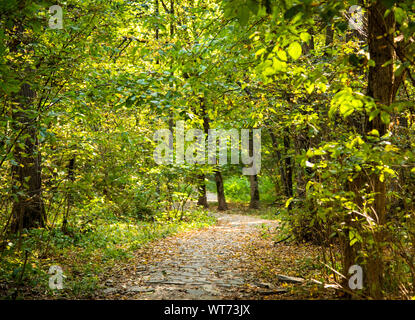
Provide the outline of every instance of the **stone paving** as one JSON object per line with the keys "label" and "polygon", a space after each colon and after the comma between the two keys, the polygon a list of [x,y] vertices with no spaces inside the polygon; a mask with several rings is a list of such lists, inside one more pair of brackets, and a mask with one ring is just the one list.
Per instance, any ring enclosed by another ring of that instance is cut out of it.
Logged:
{"label": "stone paving", "polygon": [[103,296],[117,293],[129,299],[234,299],[248,298],[250,292],[247,288],[258,287],[267,288],[267,284],[257,283],[255,279],[251,279],[245,267],[247,257],[244,253],[243,245],[252,241],[252,237],[260,231],[259,225],[264,224],[275,227],[275,221],[263,220],[257,217],[232,214],[217,214],[218,222],[215,226],[196,231],[187,232],[157,242],[151,247],[151,251],[146,256],[151,258],[134,266],[135,277],[134,282],[113,284],[112,280],[107,281],[107,288],[103,290]]}

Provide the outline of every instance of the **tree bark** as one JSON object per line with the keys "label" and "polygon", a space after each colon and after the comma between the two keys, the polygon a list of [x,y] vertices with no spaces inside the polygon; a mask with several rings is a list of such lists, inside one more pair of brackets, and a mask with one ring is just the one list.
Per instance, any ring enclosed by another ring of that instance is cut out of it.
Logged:
{"label": "tree bark", "polygon": [[326,28],[325,40],[325,44],[326,50],[324,54],[325,56],[329,56],[328,50],[327,49],[333,45],[334,37],[334,30],[331,25],[328,25]]}
{"label": "tree bark", "polygon": [[[258,176],[256,173],[255,175],[251,175],[249,176],[250,188],[250,203],[249,208],[254,209],[259,209],[260,203],[259,189],[258,182]],[[253,154],[253,131],[252,134],[250,132],[249,139],[249,151],[251,157]]]}
{"label": "tree bark", "polygon": [[[12,207],[12,217],[10,227],[10,231],[14,233],[20,232],[26,228],[44,227],[46,224],[46,217],[42,195],[41,170],[41,155],[39,149],[37,117],[32,114],[37,111],[33,105],[36,94],[29,83],[32,78],[33,69],[28,63],[24,77],[20,79],[20,90],[12,99],[17,108],[12,107],[12,125],[13,131],[21,137],[15,144],[13,154],[15,163],[12,167],[12,181],[13,191],[16,195]],[[22,21],[15,21],[15,34],[8,45],[10,52],[17,53],[23,50],[28,50],[31,39],[24,36],[24,26]],[[22,10],[24,7],[24,3],[22,3]]]}
{"label": "tree bark", "polygon": [[[218,167],[214,172],[215,174],[215,180],[217,189],[218,209],[220,211],[228,210],[228,208],[225,197],[223,179],[222,175]],[[205,134],[208,134],[210,128],[209,119],[206,108],[204,99],[203,96],[200,100],[201,104],[200,103],[203,121],[204,131]],[[206,197],[206,188],[204,178],[203,181],[202,185],[198,185],[200,189],[205,191],[205,193],[202,197]],[[204,201],[204,199],[199,198],[199,200]],[[207,203],[207,198],[206,200],[206,205]]]}
{"label": "tree bark", "polygon": [[293,165],[291,155],[289,155],[290,143],[289,130],[285,128],[285,131],[283,139],[285,154],[285,162],[286,180],[287,178],[286,184],[287,194],[288,198],[293,196]]}
{"label": "tree bark", "polygon": [[[197,204],[204,207],[204,208],[208,208],[207,196],[206,191],[206,186],[205,182],[206,176],[205,174],[200,174],[198,177],[198,192],[199,196]],[[203,121],[203,125],[205,137],[205,140],[209,132],[210,126],[210,120],[208,116],[207,110],[206,109],[205,100],[204,96],[199,98],[200,104],[200,108],[201,116]]]}
{"label": "tree bark", "polygon": [[11,231],[15,233],[26,228],[44,227],[46,223],[46,216],[42,196],[41,171],[41,157],[37,135],[37,130],[36,119],[31,118],[29,115],[31,105],[35,96],[35,92],[31,88],[29,84],[24,83],[18,95],[18,102],[21,110],[13,111],[13,125],[15,132],[23,131],[21,135],[24,139],[22,143],[17,143],[13,153],[14,159],[17,164],[12,167],[12,181],[14,190],[17,192],[17,197],[13,203],[12,214]]}
{"label": "tree bark", "polygon": [[[368,17],[367,38],[369,49],[370,59],[374,61],[375,65],[369,68],[367,95],[373,97],[377,105],[389,106],[393,101],[397,91],[396,89],[394,76],[393,63],[386,65],[386,62],[395,60],[394,45],[394,35],[389,32],[395,30],[395,23],[394,14],[390,13],[385,17],[386,8],[380,0],[371,4],[367,13]],[[366,281],[366,288],[367,292],[372,298],[379,299],[383,297],[382,289],[384,266],[382,247],[382,242],[384,242],[384,234],[383,227],[386,221],[386,185],[384,181],[380,181],[379,174],[371,173],[368,178],[362,174],[357,177],[348,188],[356,194],[355,203],[362,208],[363,200],[360,191],[366,185],[370,186],[368,192],[375,193],[373,207],[374,210],[369,212],[372,218],[375,222],[375,226],[373,232],[373,243],[369,250],[370,250],[364,270]],[[357,263],[356,259],[358,247],[348,245],[348,238],[346,233],[346,241],[344,249],[344,271],[346,274],[351,265]],[[375,129],[379,132],[380,136],[384,135],[387,131],[387,125],[382,122],[380,114],[370,122],[366,114],[366,127],[364,131],[368,132]],[[345,225],[352,227],[351,219]]]}
{"label": "tree bark", "polygon": [[282,159],[280,151],[278,149],[278,143],[277,139],[275,135],[272,131],[270,127],[268,130],[269,131],[273,147],[276,159],[277,159],[279,169],[281,178],[281,182],[283,187],[284,195],[289,198],[289,193],[285,168],[282,162]]}
{"label": "tree bark", "polygon": [[[393,62],[385,66],[385,63],[394,59],[394,47],[393,49],[394,37],[393,33],[395,26],[395,21],[393,12],[391,12],[385,17],[386,8],[381,1],[377,1],[370,6],[368,10],[368,39],[370,58],[375,62],[375,66],[369,67],[368,84],[368,95],[374,98],[377,104],[387,106],[391,105],[394,99],[394,77]],[[379,174],[373,174],[370,178],[370,184],[373,188],[372,192],[375,192],[374,210],[375,212],[372,217],[377,223],[378,227],[374,232],[375,247],[372,255],[368,257],[367,272],[367,278],[369,294],[374,298],[378,299],[382,297],[383,262],[381,248],[381,244],[384,240],[384,233],[382,229],[386,219],[386,186],[384,181],[379,181]],[[376,128],[381,136],[386,133],[386,124],[382,122],[380,115],[369,123],[369,130]]]}
{"label": "tree bark", "polygon": [[309,27],[308,32],[310,35],[310,39],[308,43],[306,43],[306,42],[302,44],[302,49],[304,54],[308,54],[310,51],[315,49],[314,40],[313,29]]}
{"label": "tree bark", "polygon": [[198,193],[199,197],[197,203],[198,206],[203,206],[204,208],[208,208],[207,196],[206,191],[205,176],[204,174],[198,176],[199,183],[198,184]]}
{"label": "tree bark", "polygon": [[258,176],[256,175],[251,175],[249,176],[250,186],[250,203],[249,208],[252,209],[259,209],[260,205],[260,200],[258,184]]}
{"label": "tree bark", "polygon": [[67,205],[66,210],[63,217],[62,230],[65,233],[69,232],[68,231],[68,220],[71,206],[72,206],[73,199],[72,192],[73,192],[72,188],[72,183],[74,182],[75,176],[74,178],[75,160],[76,156],[74,156],[69,160],[68,167],[67,180],[71,185],[68,189],[67,192]]}
{"label": "tree bark", "polygon": [[223,179],[221,173],[218,169],[216,170],[215,171],[215,178],[217,190],[218,208],[219,211],[223,211],[228,210],[228,208],[225,197]]}

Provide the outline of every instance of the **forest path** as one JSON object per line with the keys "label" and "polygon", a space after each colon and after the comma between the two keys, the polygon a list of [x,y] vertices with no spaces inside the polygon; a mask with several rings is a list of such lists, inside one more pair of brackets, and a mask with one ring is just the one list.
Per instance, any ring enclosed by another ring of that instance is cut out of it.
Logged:
{"label": "forest path", "polygon": [[124,276],[120,275],[118,279],[109,279],[106,283],[107,288],[102,291],[104,299],[190,299],[247,299],[253,296],[253,288],[260,290],[262,295],[268,292],[275,293],[267,284],[260,283],[250,276],[248,258],[245,248],[260,234],[261,230],[258,226],[263,225],[276,228],[277,222],[249,215],[214,213],[217,218],[217,223],[213,226],[202,229],[185,232],[156,242],[149,246],[144,253],[140,254],[136,265],[123,270]]}

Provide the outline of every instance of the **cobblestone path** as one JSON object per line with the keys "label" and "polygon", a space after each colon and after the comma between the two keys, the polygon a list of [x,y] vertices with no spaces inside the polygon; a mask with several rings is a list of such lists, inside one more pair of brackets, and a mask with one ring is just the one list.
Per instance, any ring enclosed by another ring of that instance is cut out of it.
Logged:
{"label": "cobblestone path", "polygon": [[121,296],[127,299],[239,299],[249,298],[253,287],[259,287],[266,288],[266,284],[259,283],[249,277],[249,273],[246,269],[246,261],[247,257],[244,253],[244,247],[261,229],[257,227],[262,224],[275,227],[275,221],[264,220],[257,217],[234,214],[217,214],[218,221],[216,225],[196,231],[187,232],[161,240],[152,245],[146,255],[147,259],[139,262],[133,269],[134,277],[128,277],[130,281],[108,280],[107,288],[103,290],[103,295],[111,295]]}

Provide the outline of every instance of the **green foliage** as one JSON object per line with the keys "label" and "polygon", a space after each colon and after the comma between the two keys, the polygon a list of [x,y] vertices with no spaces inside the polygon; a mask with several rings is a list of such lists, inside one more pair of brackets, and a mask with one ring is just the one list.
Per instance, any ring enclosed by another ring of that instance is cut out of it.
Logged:
{"label": "green foliage", "polygon": [[[347,11],[356,1],[271,1],[242,0],[174,1],[174,15],[162,3],[148,0],[140,1],[69,0],[56,2],[64,8],[63,30],[48,27],[50,1],[0,1],[0,194],[1,256],[0,275],[18,288],[23,281],[41,287],[47,279],[47,267],[53,262],[65,264],[71,296],[91,296],[99,281],[100,265],[128,259],[145,243],[188,228],[204,227],[214,221],[205,211],[189,210],[189,204],[196,199],[201,176],[206,178],[207,190],[217,193],[212,173],[218,169],[223,175],[227,201],[250,202],[250,180],[240,175],[243,165],[156,164],[153,155],[155,149],[154,132],[158,129],[173,129],[175,121],[184,120],[186,129],[262,128],[262,163],[258,177],[260,198],[263,205],[273,204],[263,216],[284,220],[282,235],[294,234],[297,241],[316,241],[332,259],[324,262],[342,274],[344,255],[351,250],[355,253],[354,262],[367,266],[372,256],[380,255],[384,267],[382,288],[386,294],[408,298],[414,296],[414,195],[414,101],[415,7],[413,1],[367,1],[365,10],[381,3],[385,10],[382,19],[393,18],[397,21],[390,31],[395,57],[376,66],[375,59],[386,51],[368,54],[374,41],[365,44],[364,30],[348,30]],[[373,94],[368,75],[381,67],[389,69],[398,83],[387,83],[384,90],[397,89],[392,103],[380,103]],[[24,216],[33,217],[32,204],[36,203],[44,215],[44,225],[31,224],[28,230],[18,230],[17,220],[30,224],[17,214],[22,206],[26,209]],[[386,213],[384,221],[377,221],[376,216],[383,208]]]}
{"label": "green foliage", "polygon": [[[97,289],[100,280],[105,269],[118,263],[127,262],[134,257],[134,252],[147,243],[187,229],[200,228],[210,225],[215,222],[214,218],[202,210],[196,209],[191,211],[187,211],[181,221],[170,219],[167,215],[160,214],[155,222],[140,222],[133,218],[119,218],[108,213],[97,215],[96,221],[90,221],[85,225],[67,231],[72,235],[64,234],[61,230],[32,229],[24,232],[21,241],[17,236],[6,239],[7,243],[6,247],[2,252],[2,263],[0,267],[0,275],[11,288],[2,298],[10,297],[15,291],[15,286],[21,283],[32,286],[35,291],[40,293],[46,290],[51,296],[87,298],[91,297]],[[64,273],[64,290],[58,293],[48,288],[48,270],[51,265],[61,265]],[[20,250],[15,250],[15,246],[20,246]],[[24,294],[17,291],[18,295]]]}

